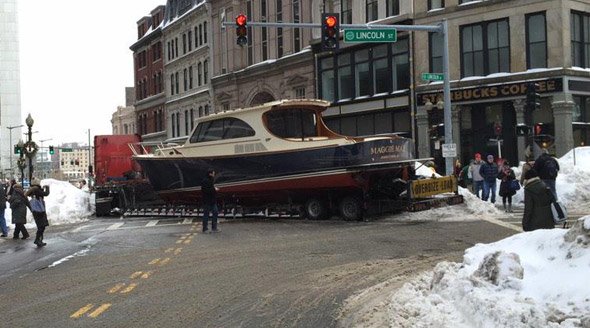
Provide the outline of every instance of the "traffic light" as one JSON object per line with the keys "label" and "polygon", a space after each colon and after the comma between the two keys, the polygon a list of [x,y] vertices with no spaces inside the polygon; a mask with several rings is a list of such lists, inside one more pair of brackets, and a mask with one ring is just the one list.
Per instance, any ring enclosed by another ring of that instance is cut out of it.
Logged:
{"label": "traffic light", "polygon": [[339,47],[339,13],[323,13],[322,16],[322,24],[321,43],[321,47],[322,51],[337,50]]}
{"label": "traffic light", "polygon": [[522,124],[520,124],[516,126],[516,135],[519,136],[527,136],[530,134],[530,130],[531,130],[529,126]]}
{"label": "traffic light", "polygon": [[443,123],[436,125],[437,136],[440,138],[446,137],[445,136],[445,127]]}
{"label": "traffic light", "polygon": [[539,87],[538,83],[531,82],[527,84],[526,103],[526,107],[531,111],[536,110],[534,109],[539,109],[541,105],[541,99],[540,95],[537,91]]}
{"label": "traffic light", "polygon": [[22,153],[22,149],[16,145],[14,147],[14,154],[20,155]]}
{"label": "traffic light", "polygon": [[56,152],[54,152],[54,147],[53,146],[49,146],[49,154],[52,155]]}
{"label": "traffic light", "polygon": [[236,27],[237,43],[239,46],[243,46],[247,44],[248,41],[247,36],[247,16],[243,14],[239,14],[235,19],[236,23]]}

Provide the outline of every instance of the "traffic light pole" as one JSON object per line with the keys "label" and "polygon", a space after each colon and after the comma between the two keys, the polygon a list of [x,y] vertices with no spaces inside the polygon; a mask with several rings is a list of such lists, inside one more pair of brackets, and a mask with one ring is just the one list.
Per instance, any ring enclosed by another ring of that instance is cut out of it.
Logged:
{"label": "traffic light pole", "polygon": [[[444,44],[443,45],[443,68],[444,80],[443,84],[444,106],[445,144],[453,144],[452,130],[451,113],[450,80],[449,71],[449,50],[448,23],[446,19],[437,25],[394,25],[372,24],[339,24],[340,29],[352,28],[365,29],[392,29],[404,31],[420,31],[440,33],[443,35]],[[249,21],[245,24],[249,26],[291,28],[322,28],[322,24],[310,23],[290,23],[268,22],[257,22]],[[451,175],[453,172],[453,163],[454,157],[446,157],[445,160],[446,175]],[[235,26],[237,22],[222,22],[222,26]]]}

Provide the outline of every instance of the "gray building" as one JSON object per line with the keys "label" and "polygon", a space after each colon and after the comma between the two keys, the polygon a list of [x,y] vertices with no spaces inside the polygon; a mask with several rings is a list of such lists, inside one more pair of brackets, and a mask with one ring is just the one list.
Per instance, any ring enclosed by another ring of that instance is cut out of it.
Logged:
{"label": "gray building", "polygon": [[[13,147],[23,135],[21,130],[18,126],[23,124],[21,113],[20,76],[19,51],[18,19],[17,10],[17,0],[0,0],[0,170],[1,168],[0,176],[4,175],[8,176],[12,167],[15,173],[17,170],[15,161],[17,157],[13,155]],[[12,163],[9,161],[12,157]]]}

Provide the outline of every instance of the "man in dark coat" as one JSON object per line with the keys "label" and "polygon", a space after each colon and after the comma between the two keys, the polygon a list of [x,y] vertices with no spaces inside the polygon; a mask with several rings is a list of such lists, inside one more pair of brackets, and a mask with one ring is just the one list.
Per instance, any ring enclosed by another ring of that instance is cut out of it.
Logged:
{"label": "man in dark coat", "polygon": [[483,191],[482,200],[487,201],[491,192],[491,202],[495,204],[496,192],[496,179],[499,172],[498,167],[494,160],[494,155],[487,155],[487,162],[481,166],[479,172],[483,179]]}
{"label": "man in dark coat", "polygon": [[554,223],[551,208],[551,203],[554,198],[550,190],[538,176],[537,171],[533,168],[526,172],[524,187],[525,193],[524,197],[525,203],[524,213],[522,221],[523,231],[532,231],[538,229],[550,229],[554,228]]}
{"label": "man in dark coat", "polygon": [[27,197],[25,197],[23,189],[20,184],[13,185],[11,195],[9,199],[10,207],[12,211],[12,223],[15,224],[15,227],[13,239],[18,239],[21,232],[22,232],[22,239],[26,239],[30,236],[25,226],[26,220],[27,208],[31,209],[30,208],[30,203]]}
{"label": "man in dark coat", "polygon": [[209,169],[206,176],[203,180],[201,184],[202,197],[203,203],[203,210],[202,229],[203,233],[208,233],[208,223],[210,212],[211,214],[211,224],[212,232],[220,232],[217,227],[218,209],[216,199],[216,193],[218,190],[218,188],[214,186],[215,175],[216,173],[214,169]]}
{"label": "man in dark coat", "polygon": [[540,178],[551,191],[557,200],[556,185],[556,179],[560,168],[557,160],[548,154],[547,150],[543,148],[543,153],[535,160],[534,167],[538,174]]}
{"label": "man in dark coat", "polygon": [[45,203],[43,198],[49,195],[49,186],[45,186],[42,188],[38,179],[33,179],[31,183],[31,187],[26,192],[25,196],[31,197],[31,202],[37,202],[38,206],[31,206],[33,215],[37,228],[36,238],[34,242],[39,248],[47,245],[43,240],[45,228],[49,225],[47,217]]}
{"label": "man in dark coat", "polygon": [[0,227],[1,233],[0,237],[7,237],[8,232],[8,228],[6,224],[5,216],[6,202],[7,200],[5,190],[5,186],[4,184],[0,182]]}

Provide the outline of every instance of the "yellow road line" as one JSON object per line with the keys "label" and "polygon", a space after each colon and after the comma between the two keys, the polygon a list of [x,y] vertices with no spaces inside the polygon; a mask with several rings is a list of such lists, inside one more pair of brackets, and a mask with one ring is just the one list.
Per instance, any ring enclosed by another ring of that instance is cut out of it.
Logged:
{"label": "yellow road line", "polygon": [[125,283],[119,283],[115,285],[115,286],[108,290],[108,293],[111,294],[115,293],[121,289],[121,288],[125,286]]}
{"label": "yellow road line", "polygon": [[173,251],[175,249],[173,248],[169,248],[165,250],[165,253],[168,253]]}
{"label": "yellow road line", "polygon": [[167,258],[163,259],[160,263],[161,267],[162,266],[166,264],[170,261],[170,258]]}
{"label": "yellow road line", "polygon": [[131,292],[137,285],[136,283],[132,283],[124,289],[119,293],[124,294]]}
{"label": "yellow road line", "polygon": [[153,273],[153,271],[149,271],[144,273],[143,274],[141,277],[142,279],[146,279],[150,277],[149,276]]}
{"label": "yellow road line", "polygon": [[87,305],[81,308],[70,316],[70,318],[79,318],[83,315],[93,307],[93,304],[87,304]]}
{"label": "yellow road line", "polygon": [[156,258],[158,259],[155,259],[148,263],[151,265],[154,265],[158,263],[160,260],[160,258]]}
{"label": "yellow road line", "polygon": [[95,310],[91,313],[90,312],[89,317],[94,318],[95,318],[107,310],[111,305],[110,303],[105,303],[100,306]]}
{"label": "yellow road line", "polygon": [[134,279],[142,275],[142,271],[136,271],[138,272],[134,272],[130,277],[130,279]]}
{"label": "yellow road line", "polygon": [[178,241],[177,239],[176,244],[180,244],[184,242],[183,241],[182,239],[179,240]]}
{"label": "yellow road line", "polygon": [[175,255],[177,255],[181,253],[182,249],[183,248],[177,248],[174,252]]}
{"label": "yellow road line", "polygon": [[184,241],[184,244],[190,244],[191,243],[191,239],[188,239]]}

